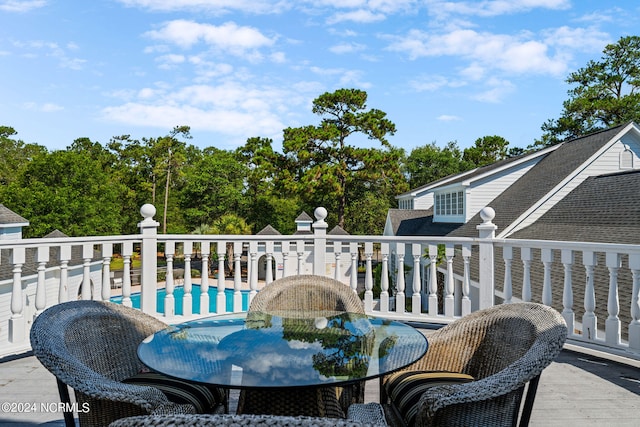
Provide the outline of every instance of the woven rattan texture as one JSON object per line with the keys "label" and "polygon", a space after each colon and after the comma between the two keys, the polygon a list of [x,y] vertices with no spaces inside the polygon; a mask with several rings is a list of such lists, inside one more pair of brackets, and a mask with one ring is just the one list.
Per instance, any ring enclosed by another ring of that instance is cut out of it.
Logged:
{"label": "woven rattan texture", "polygon": [[138,344],[149,335],[166,327],[164,323],[138,310],[109,302],[89,301],[72,301],[53,306],[36,317],[30,332],[31,345],[35,356],[58,380],[72,388],[79,403],[88,403],[88,411],[77,413],[81,426],[105,426],[118,418],[148,414],[195,413],[194,406],[171,403],[164,394],[156,388],[122,383],[121,381],[139,372],[143,367],[136,354]]}
{"label": "woven rattan texture", "polygon": [[[363,303],[350,287],[334,279],[313,275],[298,275],[279,279],[265,286],[251,301],[249,312],[260,312],[291,317],[312,318],[347,312],[364,314]],[[261,391],[242,390],[239,398],[238,413],[266,413],[282,415],[307,415],[327,417],[343,418],[349,406],[353,403],[360,403],[364,401],[364,381],[345,387],[327,387],[311,390],[279,391],[275,394]],[[278,396],[277,400],[272,398]]]}
{"label": "woven rattan texture", "polygon": [[[516,425],[525,385],[538,376],[559,354],[566,339],[567,329],[563,318],[556,310],[540,304],[530,303],[514,303],[500,305],[475,312],[429,335],[429,349],[423,358],[406,368],[406,370],[442,370],[464,373],[475,377],[476,381],[462,384],[433,387],[423,394],[420,400],[416,426],[467,426],[471,425],[506,426]],[[393,402],[385,406],[388,424],[394,425],[400,422],[392,410]]]}
{"label": "woven rattan texture", "polygon": [[146,416],[135,417],[119,420],[113,423],[108,427],[174,427],[178,426],[185,427],[241,426],[264,427],[276,426],[297,427],[377,427],[386,425],[346,420],[342,420],[314,417],[291,417],[264,415],[213,415],[199,414],[197,415]]}

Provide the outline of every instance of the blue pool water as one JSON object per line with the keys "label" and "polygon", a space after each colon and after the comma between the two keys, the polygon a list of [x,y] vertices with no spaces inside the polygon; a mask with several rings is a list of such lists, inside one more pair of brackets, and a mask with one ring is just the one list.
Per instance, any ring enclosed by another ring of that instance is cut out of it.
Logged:
{"label": "blue pool water", "polygon": [[[193,284],[192,287],[192,313],[200,313],[200,300],[201,290],[200,285]],[[184,294],[184,287],[175,287],[173,294],[175,302],[175,314],[179,315],[183,314],[182,298]],[[217,310],[217,296],[218,288],[210,286],[208,290],[209,298],[209,312],[214,314]],[[233,312],[233,299],[234,289],[225,289],[225,294],[226,312]],[[165,289],[158,289],[157,294],[157,311],[164,314],[164,302],[166,294]],[[248,308],[249,291],[241,291],[242,309],[245,312]],[[140,308],[140,293],[135,293],[131,295],[132,306],[135,308]],[[122,303],[122,296],[110,298],[112,302],[118,303]]]}

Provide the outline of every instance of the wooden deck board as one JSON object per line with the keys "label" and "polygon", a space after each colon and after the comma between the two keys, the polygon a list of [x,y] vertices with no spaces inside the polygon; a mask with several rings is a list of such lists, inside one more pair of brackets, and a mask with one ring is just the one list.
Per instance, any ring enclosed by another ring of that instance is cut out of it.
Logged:
{"label": "wooden deck board", "polygon": [[[556,361],[549,366],[543,373],[533,410],[530,426],[558,426],[565,427],[569,425],[592,426],[639,426],[638,415],[640,408],[640,369],[564,350]],[[0,403],[5,402],[54,403],[59,401],[54,377],[40,365],[34,356],[0,360]],[[64,426],[61,413],[36,411],[31,413],[0,413],[0,427],[22,427],[38,425],[52,427]],[[377,381],[369,381],[366,390],[366,401],[376,401],[378,397]]]}

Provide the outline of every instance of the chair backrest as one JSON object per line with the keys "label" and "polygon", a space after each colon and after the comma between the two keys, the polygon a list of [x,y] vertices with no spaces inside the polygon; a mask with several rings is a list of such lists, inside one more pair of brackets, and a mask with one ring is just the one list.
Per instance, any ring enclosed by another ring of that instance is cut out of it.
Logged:
{"label": "chair backrest", "polygon": [[429,349],[425,358],[426,362],[425,369],[436,369],[467,373],[477,379],[484,378],[497,373],[524,357],[538,359],[537,364],[547,366],[557,355],[562,348],[567,334],[566,325],[563,318],[556,310],[540,304],[530,303],[512,303],[499,305],[475,312],[435,332],[429,339]]}
{"label": "chair backrest", "polygon": [[60,380],[75,389],[81,388],[87,382],[95,380],[96,373],[113,380],[120,381],[137,373],[143,366],[136,356],[137,347],[144,338],[166,327],[164,323],[138,310],[109,302],[77,300],[63,303],[48,308],[35,319],[30,332],[31,343],[34,354],[46,368]]}
{"label": "chair backrest", "polygon": [[295,275],[276,280],[266,286],[256,294],[250,304],[249,311],[259,311],[267,313],[282,311],[315,312],[321,311],[332,312],[341,312],[364,313],[364,307],[362,302],[354,291],[348,286],[336,280],[326,277],[314,275]]}
{"label": "chair backrest", "polygon": [[[560,313],[548,306],[534,303],[513,303],[500,305],[475,312],[437,331],[429,337],[429,347],[419,369],[434,370],[444,370],[465,373],[474,377],[476,381],[458,386],[465,389],[467,396],[462,393],[451,400],[457,400],[458,405],[445,406],[444,400],[437,404],[429,402],[430,398],[437,400],[436,395],[421,399],[429,410],[424,415],[429,425],[454,419],[462,425],[514,425],[527,426],[540,374],[557,356],[561,351],[567,336],[566,324]],[[476,392],[480,394],[477,399],[464,400]],[[519,411],[524,396],[525,401],[522,411]]]}

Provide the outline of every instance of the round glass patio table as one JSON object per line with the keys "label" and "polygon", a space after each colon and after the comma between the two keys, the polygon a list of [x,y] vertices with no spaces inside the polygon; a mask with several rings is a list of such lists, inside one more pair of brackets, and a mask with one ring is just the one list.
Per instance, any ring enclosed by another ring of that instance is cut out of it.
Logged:
{"label": "round glass patio table", "polygon": [[401,322],[352,313],[302,313],[272,313],[251,312],[215,316],[171,326],[148,337],[139,345],[138,356],[145,365],[154,370],[172,377],[229,388],[309,387],[339,385],[374,378],[400,369],[416,361],[426,353],[428,345],[426,337],[418,330]]}

